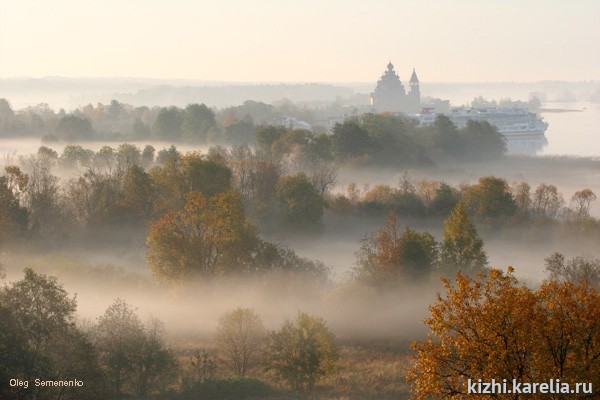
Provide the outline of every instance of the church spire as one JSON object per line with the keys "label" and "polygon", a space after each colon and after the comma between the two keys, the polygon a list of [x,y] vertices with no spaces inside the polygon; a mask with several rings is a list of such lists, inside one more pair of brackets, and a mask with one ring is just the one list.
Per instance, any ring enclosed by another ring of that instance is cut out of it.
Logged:
{"label": "church spire", "polygon": [[410,83],[417,83],[418,85],[419,81],[416,74],[415,69],[414,67],[413,70],[410,80]]}

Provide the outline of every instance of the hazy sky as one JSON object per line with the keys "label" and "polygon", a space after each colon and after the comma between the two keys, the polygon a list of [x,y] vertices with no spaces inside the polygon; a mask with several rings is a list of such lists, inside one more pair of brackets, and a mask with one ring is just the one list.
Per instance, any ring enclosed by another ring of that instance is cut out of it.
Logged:
{"label": "hazy sky", "polygon": [[391,58],[401,79],[406,81],[414,66],[422,81],[452,81],[456,82],[566,80],[600,79],[600,0],[503,0],[499,1],[475,0],[384,1],[344,0],[222,0],[218,1],[180,0],[161,1],[145,0],[0,0],[0,78],[46,76],[171,78],[234,81],[302,82],[375,81]]}

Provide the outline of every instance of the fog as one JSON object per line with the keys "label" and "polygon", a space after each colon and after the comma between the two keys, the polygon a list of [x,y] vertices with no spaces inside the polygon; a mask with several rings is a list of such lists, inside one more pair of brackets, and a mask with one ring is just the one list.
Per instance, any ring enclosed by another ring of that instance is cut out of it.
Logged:
{"label": "fog", "polygon": [[[26,237],[18,243],[0,242],[0,265],[7,271],[7,281],[14,282],[22,278],[24,267],[55,277],[77,301],[77,321],[84,331],[95,324],[115,299],[121,299],[134,308],[143,321],[157,318],[164,323],[169,344],[182,358],[201,348],[216,352],[215,335],[221,316],[239,307],[250,308],[258,313],[269,331],[277,331],[286,320],[292,320],[301,312],[323,317],[341,345],[351,349],[364,349],[376,360],[379,345],[384,355],[409,359],[409,343],[426,338],[429,330],[422,320],[430,316],[429,308],[444,291],[438,271],[419,281],[406,279],[385,287],[378,287],[357,279],[357,255],[364,241],[374,237],[385,226],[388,212],[361,212],[357,207],[355,211],[344,215],[327,208],[318,229],[304,231],[278,227],[252,220],[261,239],[293,251],[300,257],[323,263],[329,269],[329,278],[324,281],[279,270],[238,276],[233,275],[202,281],[191,278],[181,282],[161,280],[152,274],[147,257],[149,246],[146,240],[149,228],[160,217],[153,213],[142,225],[134,226],[112,222],[95,231],[73,224],[75,231],[49,238]],[[536,219],[523,223],[514,217],[505,221],[474,219],[490,267],[506,270],[511,265],[521,283],[536,289],[547,277],[545,258],[558,251],[568,259],[579,256],[600,257],[600,234],[597,223],[600,213],[600,201],[591,201],[588,222],[575,219],[569,210],[571,195],[586,188],[600,195],[600,149],[595,141],[600,123],[600,105],[591,102],[559,103],[543,103],[548,110],[542,114],[550,126],[547,132],[548,145],[536,156],[509,155],[493,160],[470,162],[446,159],[427,166],[388,167],[349,163],[338,165],[336,181],[326,197],[331,205],[335,196],[346,195],[350,184],[355,185],[361,195],[378,185],[400,188],[404,180],[413,183],[425,180],[449,183],[454,189],[477,184],[480,178],[492,176],[505,179],[510,186],[523,182],[530,184],[532,194],[541,183],[555,185],[564,200],[562,215]],[[68,142],[43,143],[39,138],[23,139],[0,139],[0,167],[22,165],[21,160],[36,154],[41,145],[48,146],[60,155]],[[424,217],[398,215],[398,228],[430,233],[439,244],[443,241],[444,217],[428,213]],[[58,167],[51,172],[58,177],[59,192],[64,193],[68,182],[75,180],[87,170],[81,165],[70,166],[55,160]],[[210,144],[174,143],[180,153],[197,151],[207,155]],[[115,149],[124,142],[87,141],[76,144],[96,152],[107,145]],[[140,149],[149,144],[157,150],[170,148],[173,143],[162,141],[129,141]],[[282,161],[282,176],[297,172],[294,165]],[[278,210],[267,210],[277,216]]]}
{"label": "fog", "polygon": [[[326,214],[321,232],[307,235],[286,232],[266,233],[264,239],[292,248],[301,256],[322,261],[331,269],[331,282],[324,286],[313,287],[309,284],[274,275],[264,279],[225,280],[214,284],[192,283],[174,286],[155,281],[147,268],[145,244],[128,242],[107,244],[79,241],[69,248],[38,246],[34,244],[2,252],[0,262],[7,268],[9,280],[19,279],[23,267],[32,267],[37,271],[58,277],[68,291],[77,295],[79,317],[94,320],[117,298],[121,298],[139,309],[140,316],[154,316],[164,321],[173,338],[203,338],[209,342],[221,314],[240,306],[254,308],[263,317],[268,328],[275,329],[287,318],[293,318],[299,310],[323,316],[338,335],[344,338],[390,338],[410,340],[425,334],[424,326],[421,322],[440,287],[436,277],[427,283],[411,284],[393,291],[377,294],[352,286],[350,278],[361,240],[383,226],[385,217],[342,217]],[[506,178],[509,182],[526,181],[534,188],[541,182],[556,184],[567,201],[575,191],[588,187],[598,193],[599,159],[516,157],[485,164],[466,164],[420,169],[345,168],[340,171],[334,192],[342,193],[351,181],[364,188],[382,184],[396,186],[403,177],[415,180],[426,178],[444,181],[452,185],[477,182],[480,177],[490,175]],[[545,279],[544,258],[557,251],[571,257],[583,254],[600,258],[600,237],[584,240],[535,229],[488,227],[480,224],[479,229],[490,266],[505,269],[509,266],[515,267],[517,278],[535,287]],[[400,226],[432,233],[438,241],[442,239],[443,223],[439,220],[399,218]],[[24,141],[3,141],[3,148],[22,154],[33,152],[40,143],[33,139]],[[87,148],[98,149],[105,143],[84,143]],[[600,209],[596,201],[591,209],[594,216],[600,215]],[[128,232],[115,232],[118,237],[128,238]],[[185,150],[197,149],[192,146],[181,146]],[[167,143],[153,143],[158,149]]]}

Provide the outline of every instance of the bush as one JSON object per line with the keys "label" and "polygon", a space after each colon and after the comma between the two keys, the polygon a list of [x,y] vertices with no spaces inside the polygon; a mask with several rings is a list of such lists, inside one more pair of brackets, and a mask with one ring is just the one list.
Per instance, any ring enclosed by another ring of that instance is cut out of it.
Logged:
{"label": "bush", "polygon": [[312,390],[317,380],[333,370],[338,359],[338,349],[333,335],[322,318],[310,316],[304,313],[300,313],[294,322],[288,320],[279,331],[271,334],[270,342],[267,354],[267,369],[274,371],[278,379],[285,381],[296,391]]}

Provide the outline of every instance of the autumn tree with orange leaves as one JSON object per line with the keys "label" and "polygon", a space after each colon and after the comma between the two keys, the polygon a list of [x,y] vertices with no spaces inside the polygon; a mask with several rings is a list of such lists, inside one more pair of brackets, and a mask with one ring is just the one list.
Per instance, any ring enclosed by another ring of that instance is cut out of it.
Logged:
{"label": "autumn tree with orange leaves", "polygon": [[151,268],[156,277],[168,280],[179,280],[193,275],[208,278],[214,277],[224,273],[228,265],[238,265],[243,261],[235,256],[242,258],[251,253],[249,250],[257,240],[253,227],[246,222],[241,197],[231,190],[212,197],[207,201],[201,192],[188,192],[186,204],[181,211],[167,213],[151,227],[148,236],[149,253],[148,260]]}
{"label": "autumn tree with orange leaves", "polygon": [[[510,267],[508,273],[495,269],[489,270],[488,275],[472,278],[459,274],[454,283],[444,279],[446,297],[438,296],[436,304],[431,307],[431,317],[425,320],[432,333],[424,343],[415,343],[412,347],[416,350],[415,363],[406,378],[411,382],[415,399],[465,399],[474,395],[468,393],[468,380],[489,382],[494,379],[498,382],[515,380],[526,383],[548,382],[552,379],[571,383],[584,382],[591,383],[596,393],[600,384],[600,295],[587,284],[558,283],[554,281],[544,284],[536,291],[519,284]],[[518,393],[493,395],[495,399],[542,398]],[[546,398],[559,398],[559,395],[537,394]]]}
{"label": "autumn tree with orange leaves", "polygon": [[150,228],[147,239],[148,245],[147,257],[151,270],[157,279],[172,282],[177,282],[197,278],[208,280],[239,273],[247,274],[282,271],[296,275],[301,275],[303,279],[327,280],[328,271],[323,264],[300,257],[290,250],[265,241],[258,237],[255,227],[246,219],[241,196],[232,189],[212,196],[207,201],[201,192],[189,192],[186,197],[186,202],[182,210],[168,212]]}

